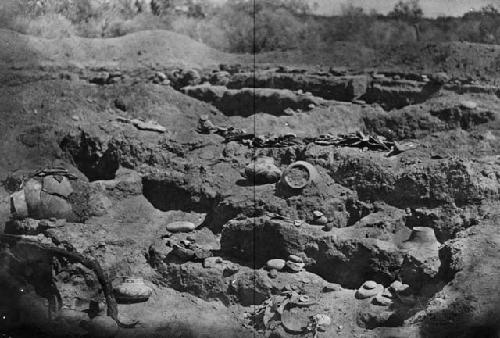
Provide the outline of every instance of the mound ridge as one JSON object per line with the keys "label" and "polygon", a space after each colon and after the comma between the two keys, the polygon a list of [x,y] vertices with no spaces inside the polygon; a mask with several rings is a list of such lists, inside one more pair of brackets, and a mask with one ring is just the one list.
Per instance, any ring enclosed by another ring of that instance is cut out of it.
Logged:
{"label": "mound ridge", "polygon": [[0,64],[12,64],[21,66],[47,64],[60,66],[77,64],[83,66],[118,66],[125,67],[158,64],[164,66],[205,67],[219,63],[233,60],[234,56],[213,49],[186,36],[165,30],[142,31],[121,37],[105,39],[72,37],[61,39],[46,39],[22,34],[7,30],[0,30],[0,45],[5,46],[0,51]]}

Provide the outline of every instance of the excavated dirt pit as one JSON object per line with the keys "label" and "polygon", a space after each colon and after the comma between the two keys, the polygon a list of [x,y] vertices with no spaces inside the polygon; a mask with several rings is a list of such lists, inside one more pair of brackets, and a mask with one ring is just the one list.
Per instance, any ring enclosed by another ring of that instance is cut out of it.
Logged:
{"label": "excavated dirt pit", "polygon": [[[6,70],[0,92],[0,106],[6,108],[0,125],[1,185],[0,284],[0,333],[11,336],[70,337],[364,337],[493,337],[498,333],[500,260],[499,199],[500,192],[499,97],[484,84],[471,91],[466,82],[452,77],[437,83],[429,73],[322,71],[306,68],[256,66],[227,63],[222,67],[129,66],[36,67]],[[123,301],[123,278],[131,278],[139,296]],[[251,162],[262,178],[257,185],[246,169]],[[262,157],[273,158],[262,169],[255,160]],[[320,319],[327,323],[321,332],[317,326]],[[307,166],[289,166],[298,161],[307,162]]]}

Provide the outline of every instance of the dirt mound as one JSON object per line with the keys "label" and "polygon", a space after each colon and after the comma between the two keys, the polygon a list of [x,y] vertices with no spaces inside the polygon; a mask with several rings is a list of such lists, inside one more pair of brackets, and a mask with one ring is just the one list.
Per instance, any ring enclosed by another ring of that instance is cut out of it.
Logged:
{"label": "dirt mound", "polygon": [[75,37],[54,40],[25,35],[7,30],[0,30],[0,44],[5,47],[0,52],[0,62],[4,64],[25,65],[38,65],[55,64],[59,66],[69,65],[92,66],[115,66],[125,67],[145,65],[197,66],[202,67],[232,60],[234,56],[217,51],[187,37],[173,32],[161,30],[143,31],[116,38],[102,39],[95,39]]}
{"label": "dirt mound", "polygon": [[343,66],[354,69],[371,68],[382,69],[394,71],[430,73],[438,71],[444,71],[456,77],[493,80],[499,76],[500,46],[474,43],[459,42],[439,43],[415,43],[398,45],[376,49],[363,47],[353,43],[341,42],[336,42],[330,48],[322,50],[282,52],[265,53],[257,56],[257,63],[276,63],[294,65],[321,65],[329,67]]}

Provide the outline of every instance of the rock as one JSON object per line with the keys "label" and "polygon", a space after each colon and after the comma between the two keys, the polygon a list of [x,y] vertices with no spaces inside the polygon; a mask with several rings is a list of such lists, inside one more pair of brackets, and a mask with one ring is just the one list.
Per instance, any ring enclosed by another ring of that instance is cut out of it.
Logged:
{"label": "rock", "polygon": [[274,269],[280,271],[278,270],[282,270],[285,267],[286,261],[282,259],[272,259],[266,262],[266,267],[271,270]]}
{"label": "rock", "polygon": [[384,288],[382,285],[377,285],[375,288],[371,289],[367,289],[363,287],[362,287],[357,290],[355,295],[357,299],[364,299],[368,298],[373,297],[383,292]]}
{"label": "rock", "polygon": [[149,121],[145,122],[137,119],[134,119],[130,121],[137,129],[142,130],[150,131],[154,131],[162,133],[166,132],[166,128],[154,121]]}
{"label": "rock", "polygon": [[151,295],[153,291],[150,287],[145,284],[143,279],[139,277],[131,278],[126,278],[124,282],[114,289],[115,295],[118,301],[133,302],[138,302],[147,301]]}
{"label": "rock", "polygon": [[467,109],[468,109],[472,110],[477,108],[478,106],[478,104],[476,102],[472,101],[461,101],[460,103],[460,107]]}
{"label": "rock", "polygon": [[364,283],[362,287],[368,290],[371,290],[376,288],[378,284],[376,282],[369,280]]}
{"label": "rock", "polygon": [[111,317],[107,316],[97,316],[89,321],[82,323],[83,328],[87,330],[89,334],[89,336],[99,338],[106,338],[113,337],[117,334],[118,330],[118,326],[116,322]]}
{"label": "rock", "polygon": [[388,306],[392,304],[392,300],[389,298],[385,297],[381,295],[377,295],[377,296],[373,298],[373,304],[378,305],[384,306]]}
{"label": "rock", "polygon": [[389,286],[389,290],[396,293],[400,293],[403,292],[409,288],[409,286],[408,284],[404,284],[401,282],[396,280]]}
{"label": "rock", "polygon": [[12,209],[14,213],[17,218],[24,218],[28,217],[28,207],[25,196],[25,192],[22,190],[16,192],[11,195],[11,201]]}
{"label": "rock", "polygon": [[314,212],[313,210],[313,215],[314,219],[319,218],[325,215],[320,211],[316,210]]}
{"label": "rock", "polygon": [[43,191],[49,194],[58,195],[64,197],[68,197],[73,191],[70,181],[65,176],[57,178],[53,175],[44,177],[43,182]]}
{"label": "rock", "polygon": [[296,263],[303,263],[303,262],[302,258],[296,255],[289,255],[288,258],[289,261]]}
{"label": "rock", "polygon": [[305,265],[304,263],[298,263],[290,261],[287,261],[286,263],[286,267],[292,272],[298,272],[302,271]]}
{"label": "rock", "polygon": [[326,331],[326,330],[331,324],[331,319],[328,315],[324,314],[317,314],[312,317],[316,327],[319,331]]}
{"label": "rock", "polygon": [[248,165],[245,169],[245,176],[248,180],[257,184],[265,184],[276,183],[280,179],[281,175],[281,171],[274,163],[274,159],[269,157],[262,157],[257,159],[253,162]]}
{"label": "rock", "polygon": [[186,221],[178,221],[167,224],[166,229],[167,230],[171,232],[177,233],[182,232],[188,232],[192,231],[197,227],[194,223]]}
{"label": "rock", "polygon": [[278,270],[276,269],[270,269],[268,274],[270,278],[274,279],[278,277]]}
{"label": "rock", "polygon": [[165,73],[158,71],[157,73],[156,71],[155,77],[159,79],[160,81],[164,81],[167,80],[167,75]]}
{"label": "rock", "polygon": [[300,227],[304,222],[305,221],[299,220],[294,220],[294,226],[296,227]]}
{"label": "rock", "polygon": [[307,162],[303,161],[299,161],[294,163],[287,167],[281,176],[280,184],[285,187],[293,190],[302,189],[313,181],[318,179],[319,175],[315,167],[311,164]]}

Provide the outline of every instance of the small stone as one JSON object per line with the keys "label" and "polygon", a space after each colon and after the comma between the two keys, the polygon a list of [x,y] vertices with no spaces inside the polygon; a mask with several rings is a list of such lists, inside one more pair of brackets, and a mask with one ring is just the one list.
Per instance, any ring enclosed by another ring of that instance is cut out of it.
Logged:
{"label": "small stone", "polygon": [[401,282],[397,280],[396,280],[389,286],[389,290],[394,292],[399,293],[406,291],[409,287],[409,285],[408,284],[404,284]]}
{"label": "small stone", "polygon": [[184,221],[177,221],[175,222],[170,223],[165,227],[168,231],[177,233],[178,232],[188,232],[193,231],[196,227],[195,223]]}
{"label": "small stone", "polygon": [[72,118],[74,121],[79,121],[80,119],[80,117],[76,115],[73,115]]}
{"label": "small stone", "polygon": [[368,290],[371,290],[376,288],[378,284],[376,282],[369,280],[370,281],[366,281],[363,285],[363,289],[364,288]]}
{"label": "small stone", "polygon": [[283,269],[286,263],[285,260],[281,259],[272,259],[266,262],[266,267],[271,270],[273,269],[278,270],[278,271]]}
{"label": "small stone", "polygon": [[295,255],[289,255],[288,258],[289,261],[296,263],[303,263],[302,257],[301,259],[299,256]]}
{"label": "small stone", "polygon": [[274,279],[277,278],[278,274],[278,270],[274,269],[270,269],[268,274],[270,278]]}
{"label": "small stone", "polygon": [[158,71],[159,72],[156,72],[155,76],[161,81],[165,81],[167,79],[167,75],[162,72]]}
{"label": "small stone", "polygon": [[317,314],[313,316],[313,320],[315,323],[316,327],[319,331],[323,331],[323,332],[327,330],[327,327],[331,325],[331,319],[328,315],[324,314]]}
{"label": "small stone", "polygon": [[373,304],[378,305],[384,306],[388,306],[392,304],[392,300],[389,298],[381,296],[383,295],[378,295],[374,298],[373,299]]}
{"label": "small stone", "polygon": [[150,287],[145,284],[142,278],[138,277],[134,278],[130,277],[131,278],[126,278],[124,282],[114,289],[115,294],[118,300],[131,301],[147,301],[151,295],[153,291]]}
{"label": "small stone", "polygon": [[324,216],[324,214],[320,211],[316,210],[314,211],[313,212],[313,216],[315,219]]}
{"label": "small stone", "polygon": [[313,223],[316,225],[326,225],[328,222],[328,220],[326,216],[322,216],[318,218],[313,220]]}
{"label": "small stone", "polygon": [[286,266],[290,271],[295,272],[301,272],[303,269],[305,265],[304,263],[298,263],[290,261],[287,261],[286,264]]}
{"label": "small stone", "polygon": [[473,101],[469,101],[465,100],[460,102],[460,107],[467,109],[468,109],[472,110],[477,108],[478,106],[478,104],[477,103]]}
{"label": "small stone", "polygon": [[303,221],[301,220],[294,220],[294,226],[296,227],[300,227],[303,223]]}

